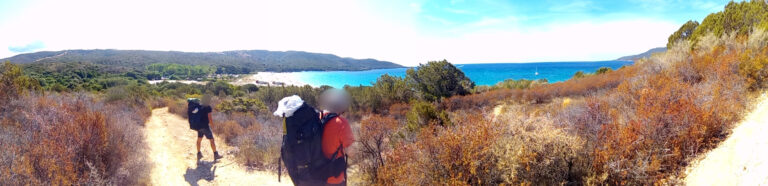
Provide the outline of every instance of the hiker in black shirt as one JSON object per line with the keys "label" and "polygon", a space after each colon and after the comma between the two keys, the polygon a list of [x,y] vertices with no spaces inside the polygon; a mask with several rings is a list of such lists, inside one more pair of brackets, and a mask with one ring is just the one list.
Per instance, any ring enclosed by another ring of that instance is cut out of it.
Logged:
{"label": "hiker in black shirt", "polygon": [[201,148],[201,142],[204,135],[210,142],[211,148],[214,152],[214,159],[219,159],[223,157],[217,152],[214,139],[210,127],[213,124],[211,115],[212,111],[212,107],[210,105],[211,96],[205,95],[201,101],[202,108],[199,110],[201,118],[200,119],[201,128],[197,132],[197,136],[198,136],[196,145],[197,149],[197,157],[199,161],[203,156],[200,150]]}

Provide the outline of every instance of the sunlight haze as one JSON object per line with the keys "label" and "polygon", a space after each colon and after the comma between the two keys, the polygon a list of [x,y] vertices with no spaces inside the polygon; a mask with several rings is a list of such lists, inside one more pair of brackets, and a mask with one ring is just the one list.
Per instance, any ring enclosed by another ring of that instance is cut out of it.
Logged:
{"label": "sunlight haze", "polygon": [[475,63],[608,60],[627,55],[639,53],[651,48],[665,46],[667,37],[689,19],[700,20],[709,13],[722,8],[728,1],[695,1],[633,0],[624,2],[612,1],[457,1],[216,1],[118,1],[77,0],[71,1],[32,0],[19,2],[0,1],[0,57],[8,57],[22,53],[74,49],[115,49],[164,50],[199,52],[258,49],[279,51],[292,50],[334,54],[344,57],[377,59],[412,66],[432,60],[446,59],[454,63]]}

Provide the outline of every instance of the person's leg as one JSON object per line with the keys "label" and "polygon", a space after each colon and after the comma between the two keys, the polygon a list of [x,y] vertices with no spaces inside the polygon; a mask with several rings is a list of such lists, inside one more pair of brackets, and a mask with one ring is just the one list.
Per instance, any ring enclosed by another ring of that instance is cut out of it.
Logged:
{"label": "person's leg", "polygon": [[196,143],[197,155],[197,159],[199,160],[203,157],[201,151],[201,142],[204,135],[202,131],[198,130],[197,133],[198,137]]}
{"label": "person's leg", "polygon": [[212,138],[210,139],[209,139],[211,147],[211,149],[215,152],[217,152],[214,139]]}
{"label": "person's leg", "polygon": [[209,139],[210,144],[212,149],[214,153],[214,159],[219,159],[223,157],[221,156],[220,156],[217,150],[215,145],[215,141],[213,137],[213,135],[210,129],[203,129],[206,131],[203,131],[206,138]]}
{"label": "person's leg", "polygon": [[202,137],[198,137],[200,138],[197,138],[196,147],[198,148],[196,148],[198,153],[201,152],[201,142],[203,138]]}

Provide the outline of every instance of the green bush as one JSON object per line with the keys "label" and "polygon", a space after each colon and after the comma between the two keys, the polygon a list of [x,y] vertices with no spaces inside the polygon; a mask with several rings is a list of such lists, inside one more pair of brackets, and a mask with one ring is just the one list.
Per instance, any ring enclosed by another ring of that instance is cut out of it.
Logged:
{"label": "green bush", "polygon": [[[734,33],[738,35],[748,35],[755,28],[759,28],[764,26],[768,26],[768,3],[760,0],[736,2],[732,1],[726,5],[724,10],[719,12],[710,14],[699,24],[690,21],[684,25],[676,32],[670,36],[668,46],[672,46],[673,43],[683,39],[692,40],[695,44],[706,35],[711,33],[718,37],[724,34],[729,34]],[[691,36],[684,35],[691,32]],[[695,27],[692,32],[690,30]]]}
{"label": "green bush", "polygon": [[587,74],[582,71],[578,71],[571,77],[574,79],[582,78],[587,76],[589,74]]}
{"label": "green bush", "polygon": [[510,79],[508,79],[498,83],[493,87],[497,88],[518,89],[526,89],[539,84],[545,84],[549,82],[545,79],[533,80],[522,79],[518,80]]}
{"label": "green bush", "polygon": [[267,113],[268,111],[267,107],[264,103],[257,99],[245,98],[239,97],[232,100],[228,100],[221,103],[216,106],[217,110],[227,113],[238,112],[251,112],[257,115],[261,113]]}
{"label": "green bush", "polygon": [[464,95],[469,94],[475,85],[464,73],[446,60],[440,61],[431,61],[426,64],[422,64],[415,68],[408,69],[406,73],[408,80],[414,88],[414,89],[418,91],[422,98],[429,101],[436,101],[442,98],[450,97],[454,95]]}
{"label": "green bush", "polygon": [[9,62],[4,62],[0,67],[0,102],[4,102],[10,99],[16,98],[28,89],[38,89],[40,88],[39,84],[35,80],[23,75],[21,68]]}
{"label": "green bush", "polygon": [[601,67],[597,70],[596,70],[595,74],[602,74],[614,71],[611,68],[607,67]]}
{"label": "green bush", "polygon": [[420,101],[414,101],[410,103],[411,109],[406,115],[406,126],[408,130],[413,131],[417,131],[424,126],[433,125],[448,126],[452,124],[446,112],[437,109],[435,106],[428,102]]}

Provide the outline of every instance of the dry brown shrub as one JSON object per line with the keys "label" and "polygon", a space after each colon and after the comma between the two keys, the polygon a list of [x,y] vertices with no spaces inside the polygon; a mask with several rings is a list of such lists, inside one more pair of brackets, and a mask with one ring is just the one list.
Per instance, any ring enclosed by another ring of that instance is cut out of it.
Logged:
{"label": "dry brown shrub", "polygon": [[148,176],[148,163],[144,156],[146,147],[142,139],[141,125],[148,116],[148,112],[140,110],[148,107],[131,105],[117,105],[95,102],[93,98],[86,94],[64,95],[42,95],[32,94],[8,103],[9,111],[0,114],[4,118],[2,122],[4,130],[0,131],[2,138],[0,143],[11,150],[0,152],[0,156],[5,163],[0,164],[0,169],[11,170],[0,176],[0,182],[11,184],[54,185],[109,184],[125,185],[146,184]]}
{"label": "dry brown shrub", "polygon": [[360,126],[358,141],[359,150],[361,159],[359,164],[362,169],[363,174],[371,177],[365,180],[373,181],[377,180],[377,173],[380,167],[386,163],[382,153],[390,151],[391,147],[390,139],[399,126],[399,123],[391,117],[385,117],[378,115],[372,115],[362,120]]}
{"label": "dry brown shrub", "polygon": [[187,106],[188,106],[186,101],[179,99],[165,98],[164,101],[164,105],[168,108],[169,112],[180,116],[184,118],[188,118],[187,113]]}
{"label": "dry brown shrub", "polygon": [[421,129],[417,139],[414,143],[404,142],[397,144],[393,151],[384,156],[387,161],[379,170],[376,183],[386,185],[473,185],[484,185],[501,183],[500,173],[495,168],[497,160],[492,151],[493,144],[500,136],[500,124],[491,122],[479,115],[468,115],[468,117],[457,118],[454,126],[449,127],[431,126]]}
{"label": "dry brown shrub", "polygon": [[225,143],[231,144],[233,143],[235,138],[241,135],[245,132],[245,129],[236,122],[234,121],[228,120],[226,121],[217,121],[214,123],[210,125],[212,125],[211,130],[216,132],[217,135],[219,139],[223,139]]}

